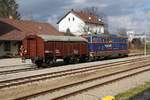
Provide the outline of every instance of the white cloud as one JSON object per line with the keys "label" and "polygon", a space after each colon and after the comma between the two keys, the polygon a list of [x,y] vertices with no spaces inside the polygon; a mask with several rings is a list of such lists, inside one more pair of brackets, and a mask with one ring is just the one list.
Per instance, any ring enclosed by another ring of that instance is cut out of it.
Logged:
{"label": "white cloud", "polygon": [[88,0],[73,0],[74,3],[78,3],[77,4],[86,2]]}
{"label": "white cloud", "polygon": [[114,30],[114,29],[122,27],[127,28],[131,27],[132,25],[131,24],[131,20],[130,16],[109,16],[108,18],[109,26],[110,28]]}
{"label": "white cloud", "polygon": [[115,32],[118,28],[122,27],[127,29],[131,29],[135,30],[139,32],[149,32],[150,30],[148,27],[150,27],[149,20],[150,20],[149,17],[149,13],[145,13],[144,11],[139,11],[131,14],[119,16],[109,16],[108,19],[109,25],[109,29],[113,31],[115,30]]}
{"label": "white cloud", "polygon": [[59,28],[58,27],[57,23],[58,19],[57,15],[52,15],[54,16],[49,16],[47,22],[54,26],[55,28]]}
{"label": "white cloud", "polygon": [[[80,9],[93,6],[98,7],[98,8],[100,11],[108,16],[109,24],[110,28],[114,30],[115,30],[120,27],[126,27],[124,28],[134,29],[142,31],[150,31],[150,10],[148,10],[149,6],[149,0],[119,0],[115,1],[109,0],[62,0],[64,1],[57,0],[26,0],[26,2],[23,0],[16,0],[19,5],[19,10],[22,16],[25,17],[32,14],[34,19],[41,20],[45,20],[49,22],[55,26],[57,26],[56,23],[58,20],[57,16],[65,15],[63,14],[68,12],[67,11],[73,8],[74,9]],[[146,9],[146,12],[141,10]]]}

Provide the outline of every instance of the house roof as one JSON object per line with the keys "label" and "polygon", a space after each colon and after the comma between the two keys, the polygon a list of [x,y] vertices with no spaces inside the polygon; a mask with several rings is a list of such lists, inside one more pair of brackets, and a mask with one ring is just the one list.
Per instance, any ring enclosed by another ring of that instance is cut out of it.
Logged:
{"label": "house roof", "polygon": [[82,11],[78,12],[73,10],[71,11],[70,11],[57,22],[58,25],[68,14],[73,13],[74,14],[81,19],[86,23],[95,24],[100,25],[104,25],[104,24],[98,17]]}
{"label": "house roof", "polygon": [[73,11],[73,13],[81,18],[84,22],[89,23],[101,25],[105,24],[100,20],[99,19],[99,18],[93,15],[89,15],[91,14],[84,12],[80,11],[82,12],[77,12]]}
{"label": "house roof", "polygon": [[51,25],[49,23],[37,22],[25,20],[17,20],[5,18],[0,18],[0,24],[1,22],[9,25],[15,27],[15,28],[7,33],[4,34],[0,36],[0,40],[22,40],[26,35],[31,34],[42,34],[57,35],[63,35],[59,32]]}
{"label": "house roof", "polygon": [[26,33],[16,30],[13,30],[13,31],[6,33],[5,34],[0,36],[0,40],[11,41],[15,41],[13,40],[18,41],[19,41],[23,39],[26,35]]}

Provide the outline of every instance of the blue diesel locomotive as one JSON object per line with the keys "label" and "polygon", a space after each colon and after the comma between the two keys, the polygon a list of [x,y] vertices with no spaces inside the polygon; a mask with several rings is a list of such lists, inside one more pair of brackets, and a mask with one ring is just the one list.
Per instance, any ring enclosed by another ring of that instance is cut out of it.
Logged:
{"label": "blue diesel locomotive", "polygon": [[88,44],[89,58],[92,59],[98,59],[110,57],[121,57],[128,56],[128,38],[126,36],[122,36],[117,34],[100,34],[92,35],[90,34],[83,37],[86,38],[88,40]]}

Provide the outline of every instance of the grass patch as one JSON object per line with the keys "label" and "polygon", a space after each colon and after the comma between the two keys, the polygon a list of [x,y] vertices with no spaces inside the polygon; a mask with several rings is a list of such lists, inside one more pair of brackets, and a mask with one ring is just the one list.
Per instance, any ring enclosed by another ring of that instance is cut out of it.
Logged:
{"label": "grass patch", "polygon": [[121,93],[115,96],[115,100],[130,100],[128,99],[140,93],[149,88],[150,88],[150,82],[146,82],[145,84],[134,88],[130,89],[123,93]]}

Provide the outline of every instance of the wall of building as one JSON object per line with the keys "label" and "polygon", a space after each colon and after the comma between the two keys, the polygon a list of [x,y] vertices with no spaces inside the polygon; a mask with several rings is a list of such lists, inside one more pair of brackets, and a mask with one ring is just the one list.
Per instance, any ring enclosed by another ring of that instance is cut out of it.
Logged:
{"label": "wall of building", "polygon": [[82,20],[74,15],[74,14],[71,13],[67,15],[59,24],[59,31],[62,32],[66,32],[66,31],[69,27],[70,31],[70,32],[74,33],[76,35],[81,35],[82,33],[81,34],[82,28],[85,24]]}
{"label": "wall of building", "polygon": [[10,51],[5,51],[4,48],[4,42],[1,42],[0,45],[0,54],[1,58],[3,56],[8,56],[6,55],[11,56],[16,56],[18,53],[18,48],[19,44],[15,42],[12,42],[10,43],[11,47]]}
{"label": "wall of building", "polygon": [[85,29],[87,33],[89,32],[100,33],[104,33],[104,26],[93,24],[85,24],[85,22],[83,21],[78,17],[72,13],[69,14],[62,20],[61,21],[59,24],[59,31],[62,32],[66,32],[66,31],[69,27],[70,31],[71,32],[76,35],[80,35],[85,34]]}

